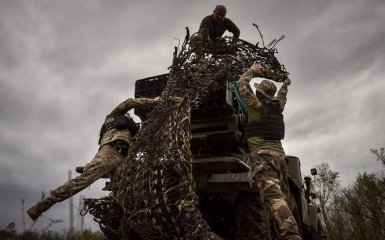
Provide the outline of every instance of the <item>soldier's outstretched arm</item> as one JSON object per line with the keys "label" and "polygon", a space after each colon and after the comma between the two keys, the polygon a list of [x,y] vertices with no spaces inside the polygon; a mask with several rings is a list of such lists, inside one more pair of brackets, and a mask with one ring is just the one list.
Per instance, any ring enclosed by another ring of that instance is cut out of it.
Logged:
{"label": "soldier's outstretched arm", "polygon": [[238,27],[229,19],[227,19],[228,21],[228,31],[232,33],[233,35],[233,42],[235,42],[239,39],[240,33],[240,31]]}
{"label": "soldier's outstretched arm", "polygon": [[261,65],[257,64],[253,64],[253,66],[244,73],[241,76],[238,82],[238,87],[241,95],[243,99],[249,107],[250,106],[259,109],[262,105],[260,101],[253,92],[250,86],[250,82],[253,77],[256,77],[260,75],[262,70],[263,69]]}
{"label": "soldier's outstretched arm", "polygon": [[202,19],[198,32],[201,39],[201,40],[208,41],[209,39],[209,23],[210,21],[208,17],[206,17]]}
{"label": "soldier's outstretched arm", "polygon": [[288,78],[286,78],[283,83],[283,84],[278,92],[276,98],[279,102],[281,110],[283,111],[285,107],[287,101],[287,97],[288,87],[291,83],[291,80]]}
{"label": "soldier's outstretched arm", "polygon": [[133,108],[140,107],[142,107],[155,104],[161,100],[160,97],[158,97],[154,99],[144,98],[129,98],[123,102],[118,105],[108,116],[120,115],[125,114],[125,113]]}

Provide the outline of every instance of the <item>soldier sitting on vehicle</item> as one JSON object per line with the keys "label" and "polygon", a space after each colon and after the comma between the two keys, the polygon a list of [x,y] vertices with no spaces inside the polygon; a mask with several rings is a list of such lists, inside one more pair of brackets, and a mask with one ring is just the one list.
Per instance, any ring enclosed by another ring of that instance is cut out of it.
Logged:
{"label": "soldier sitting on vehicle", "polygon": [[223,35],[226,30],[233,33],[233,40],[232,45],[234,45],[239,38],[240,34],[240,30],[230,19],[225,17],[227,10],[225,6],[221,5],[217,5],[213,12],[213,14],[205,17],[202,21],[199,28],[198,33],[190,38],[190,42],[192,46],[196,47],[202,46],[204,43],[212,41],[214,42]]}
{"label": "soldier sitting on vehicle", "polygon": [[92,160],[86,165],[82,174],[68,181],[51,192],[51,194],[29,209],[28,209],[27,213],[34,221],[44,212],[56,203],[65,200],[79,192],[100,178],[114,170],[127,155],[129,147],[133,137],[139,129],[139,128],[130,116],[128,112],[131,108],[143,107],[155,104],[161,100],[160,96],[154,99],[140,98],[134,99],[130,98],[118,105],[111,113],[107,115],[100,132],[99,144],[100,146],[98,151]]}
{"label": "soldier sitting on vehicle", "polygon": [[[301,239],[299,233],[298,226],[288,206],[288,200],[290,199],[286,176],[287,174],[287,168],[285,158],[285,153],[282,147],[281,141],[284,137],[285,128],[282,113],[286,103],[287,87],[292,82],[287,78],[284,82],[276,97],[274,96],[277,90],[276,86],[273,82],[266,79],[259,84],[256,84],[256,94],[253,93],[249,84],[251,79],[262,75],[269,70],[264,68],[258,64],[253,64],[251,68],[244,73],[240,78],[238,84],[240,93],[248,108],[248,121],[245,134],[251,154],[253,178],[258,187],[259,191],[264,207],[268,209],[279,231],[279,235],[284,239],[296,240]],[[264,228],[258,230],[259,238],[265,239],[268,229],[266,221],[263,221],[265,213],[264,208],[255,200],[255,205],[249,208],[242,208],[246,212],[238,212],[241,219],[251,214],[260,215],[261,222],[252,224]],[[243,234],[248,229],[242,230],[248,227],[238,223],[238,232]]]}

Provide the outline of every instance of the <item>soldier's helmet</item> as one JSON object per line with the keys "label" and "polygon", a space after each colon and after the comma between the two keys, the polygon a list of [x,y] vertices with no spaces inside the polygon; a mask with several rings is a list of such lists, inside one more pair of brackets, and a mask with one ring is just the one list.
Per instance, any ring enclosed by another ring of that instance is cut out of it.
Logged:
{"label": "soldier's helmet", "polygon": [[256,87],[256,91],[260,92],[262,94],[268,98],[270,99],[274,99],[274,96],[277,90],[277,88],[274,83],[266,79],[265,79],[260,82],[262,83],[255,83],[254,86]]}

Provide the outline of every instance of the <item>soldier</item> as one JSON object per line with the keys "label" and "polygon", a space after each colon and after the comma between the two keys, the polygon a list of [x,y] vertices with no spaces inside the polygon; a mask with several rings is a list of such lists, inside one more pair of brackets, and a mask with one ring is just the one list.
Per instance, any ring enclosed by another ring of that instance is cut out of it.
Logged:
{"label": "soldier", "polygon": [[130,116],[128,112],[131,108],[142,107],[155,104],[162,99],[158,97],[154,99],[140,98],[135,99],[129,98],[117,106],[111,113],[106,116],[105,121],[101,129],[100,134],[99,143],[100,147],[94,158],[86,165],[82,174],[68,181],[56,189],[52,191],[50,195],[26,211],[30,217],[35,220],[44,212],[50,208],[54,204],[65,200],[79,192],[100,178],[114,170],[127,155],[129,146],[133,136],[139,129],[139,128]]}
{"label": "soldier", "polygon": [[[264,73],[269,74],[269,71],[258,64],[253,64],[251,68],[242,75],[238,83],[240,93],[248,107],[248,121],[245,134],[250,150],[253,167],[253,178],[258,187],[263,205],[254,206],[249,209],[245,209],[245,213],[237,213],[246,217],[250,212],[259,213],[261,221],[263,221],[264,210],[263,206],[270,211],[270,215],[273,219],[282,239],[296,240],[301,239],[299,233],[298,226],[288,206],[289,192],[288,186],[286,181],[287,169],[285,158],[285,153],[282,147],[281,141],[284,137],[285,128],[282,113],[286,103],[287,87],[292,82],[288,78],[285,80],[276,97],[274,97],[277,89],[274,83],[266,79],[259,84],[255,84],[256,88],[256,94],[253,93],[249,84],[252,78],[260,76]],[[246,239],[253,239],[266,238],[267,234],[267,230],[266,221],[260,223],[252,223],[256,226],[262,226],[265,228],[257,230],[260,236],[249,237]],[[243,228],[242,224],[238,224],[238,228]],[[258,205],[257,199],[253,203]]]}
{"label": "soldier", "polygon": [[225,31],[227,30],[233,34],[233,45],[238,40],[240,33],[239,29],[230,19],[225,17],[227,10],[225,6],[221,5],[217,5],[213,12],[213,14],[205,17],[202,21],[199,28],[198,33],[196,36],[191,37],[190,41],[193,46],[200,46],[202,42],[215,41],[224,34]]}

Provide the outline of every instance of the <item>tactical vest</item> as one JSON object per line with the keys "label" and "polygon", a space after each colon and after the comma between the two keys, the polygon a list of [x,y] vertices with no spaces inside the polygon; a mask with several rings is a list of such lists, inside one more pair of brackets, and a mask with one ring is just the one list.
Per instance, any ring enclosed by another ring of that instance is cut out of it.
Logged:
{"label": "tactical vest", "polygon": [[132,118],[128,118],[123,115],[119,115],[114,117],[114,120],[108,123],[104,123],[100,131],[99,141],[98,143],[100,144],[102,138],[106,132],[113,129],[120,130],[128,129],[133,137],[139,130],[139,124],[135,123],[133,119]]}
{"label": "tactical vest", "polygon": [[271,102],[267,102],[262,100],[262,118],[261,122],[252,123],[248,123],[245,130],[245,138],[248,138],[256,136],[261,137],[267,140],[280,140],[284,139],[285,131],[285,126],[282,113],[280,108],[279,101],[275,100]]}

